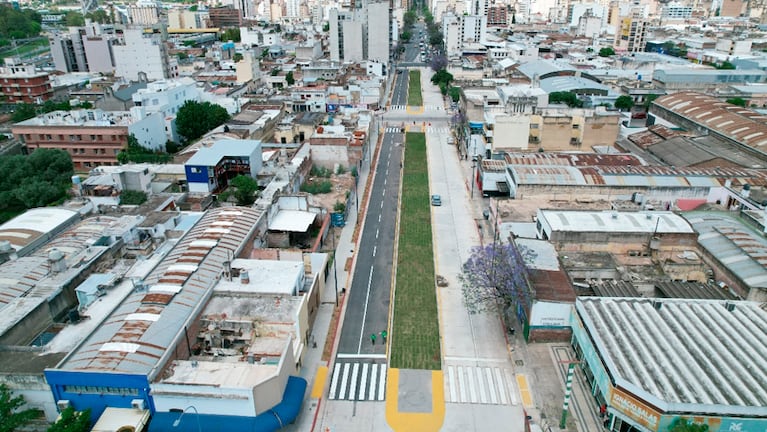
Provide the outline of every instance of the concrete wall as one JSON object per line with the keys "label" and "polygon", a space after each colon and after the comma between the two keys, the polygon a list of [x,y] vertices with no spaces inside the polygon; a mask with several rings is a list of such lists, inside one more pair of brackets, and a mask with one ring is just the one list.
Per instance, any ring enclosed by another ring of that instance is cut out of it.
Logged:
{"label": "concrete wall", "polygon": [[350,156],[349,148],[347,144],[339,145],[334,145],[330,144],[326,145],[319,145],[314,143],[316,142],[313,138],[311,148],[312,162],[314,165],[330,169],[334,169],[337,164],[340,164],[346,167],[352,166],[354,163]]}
{"label": "concrete wall", "polygon": [[710,187],[669,187],[647,186],[616,186],[594,185],[533,185],[523,184],[516,186],[516,198],[522,198],[532,196],[548,199],[568,200],[573,201],[577,199],[592,199],[596,200],[603,199],[617,199],[630,200],[633,192],[641,192],[647,200],[660,201],[673,201],[679,198],[708,198]]}
{"label": "concrete wall", "polygon": [[496,115],[493,130],[493,152],[503,151],[524,150],[528,150],[528,140],[530,132],[530,115]]}
{"label": "concrete wall", "polygon": [[0,383],[9,387],[15,396],[23,396],[26,403],[25,408],[30,408],[39,410],[44,412],[47,421],[52,422],[56,420],[59,414],[49,386],[46,381],[42,373],[38,374],[0,374]]}

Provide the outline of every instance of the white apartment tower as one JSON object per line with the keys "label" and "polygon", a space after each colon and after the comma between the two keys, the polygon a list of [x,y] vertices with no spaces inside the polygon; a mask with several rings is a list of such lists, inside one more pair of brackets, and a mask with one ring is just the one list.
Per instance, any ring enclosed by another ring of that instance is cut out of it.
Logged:
{"label": "white apartment tower", "polygon": [[124,30],[124,45],[114,45],[113,49],[115,61],[115,75],[134,81],[138,81],[141,74],[145,74],[147,80],[158,80],[175,77],[178,71],[174,72],[168,56],[166,47],[159,34],[144,34],[143,29],[132,28]]}
{"label": "white apartment tower", "polygon": [[158,4],[152,1],[140,0],[134,4],[127,7],[129,23],[139,25],[153,25],[159,23],[159,8]]}
{"label": "white apartment tower", "polygon": [[372,60],[387,63],[390,56],[390,33],[391,23],[388,2],[373,2],[367,3],[357,2],[353,11],[340,10],[333,8],[329,13],[331,62],[357,62],[365,60]]}

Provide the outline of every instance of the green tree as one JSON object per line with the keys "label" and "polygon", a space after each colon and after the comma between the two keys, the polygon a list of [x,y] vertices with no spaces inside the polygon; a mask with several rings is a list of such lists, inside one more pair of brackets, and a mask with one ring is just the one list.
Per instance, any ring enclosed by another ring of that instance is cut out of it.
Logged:
{"label": "green tree", "polygon": [[149,149],[140,145],[134,134],[129,134],[126,147],[119,152],[116,157],[119,163],[124,164],[131,162],[138,163],[166,163],[170,161],[171,157],[166,153]]}
{"label": "green tree", "polygon": [[324,25],[323,23],[322,31],[328,33],[330,29],[330,25],[329,23],[325,23]]}
{"label": "green tree", "polygon": [[4,384],[0,384],[0,432],[12,432],[24,426],[37,417],[39,412],[33,409],[22,409],[26,403],[23,396],[14,396],[9,388]]}
{"label": "green tree", "polygon": [[609,57],[615,55],[615,50],[611,47],[604,47],[599,50],[598,55],[601,57]]}
{"label": "green tree", "polygon": [[68,11],[64,18],[64,22],[66,26],[75,27],[84,26],[85,22],[83,15],[79,12],[75,11]]}
{"label": "green tree", "polygon": [[230,181],[230,186],[235,188],[234,195],[238,205],[244,206],[248,206],[254,203],[256,198],[256,194],[258,187],[256,180],[249,176],[239,175]]}
{"label": "green tree", "polygon": [[404,43],[406,43],[411,40],[412,34],[408,31],[403,31],[400,36],[400,40]]}
{"label": "green tree", "polygon": [[415,22],[417,20],[417,16],[415,12],[411,10],[409,10],[404,14],[403,19],[404,27],[407,28],[411,27]]}
{"label": "green tree", "polygon": [[189,7],[189,11],[194,12],[198,11],[198,5],[193,5]]}
{"label": "green tree", "polygon": [[620,95],[616,100],[614,104],[615,108],[618,108],[619,110],[626,111],[630,110],[634,105],[633,99],[629,96],[625,95]]}
{"label": "green tree", "polygon": [[146,193],[142,191],[123,190],[120,195],[120,205],[140,205],[147,201],[148,198]]}
{"label": "green tree", "polygon": [[111,17],[107,12],[102,9],[98,9],[88,13],[84,16],[94,22],[97,22],[103,24],[108,24],[112,23]]}
{"label": "green tree", "polygon": [[453,102],[458,102],[460,99],[460,88],[458,87],[450,87],[448,91],[448,94]]}
{"label": "green tree", "polygon": [[71,406],[61,412],[59,420],[48,428],[46,432],[89,432],[91,425],[90,418],[91,410],[87,409],[81,412],[76,411]]}
{"label": "green tree", "polygon": [[235,53],[233,56],[233,61],[236,63],[242,60],[243,60],[243,55],[240,53]]}
{"label": "green tree", "polygon": [[694,423],[690,420],[684,418],[678,417],[672,421],[667,430],[669,432],[708,432],[709,426],[705,424]]}
{"label": "green tree", "polygon": [[176,125],[178,133],[183,136],[185,141],[192,141],[202,136],[209,131],[225,123],[230,117],[226,109],[218,105],[207,102],[198,102],[189,100],[185,102],[176,114]]}
{"label": "green tree", "polygon": [[295,79],[292,71],[288,71],[285,78],[287,84],[290,86],[291,86],[295,83]]}
{"label": "green tree", "polygon": [[37,115],[37,107],[32,104],[18,104],[14,109],[11,119],[14,123],[22,122],[22,121],[33,118]]}
{"label": "green tree", "polygon": [[4,7],[0,9],[0,37],[14,39],[34,37],[38,36],[41,30],[41,23],[42,19],[40,14],[34,10],[28,9],[18,10],[12,7]]}
{"label": "green tree", "polygon": [[434,74],[431,79],[431,82],[436,85],[440,85],[438,84],[443,83],[448,86],[453,80],[453,75],[448,72],[444,69],[441,69]]}
{"label": "green tree", "polygon": [[643,106],[647,109],[649,108],[653,101],[659,97],[659,95],[653,94],[648,94],[645,98],[645,100],[643,104]]}
{"label": "green tree", "polygon": [[563,103],[572,108],[579,108],[583,106],[583,101],[579,100],[577,94],[572,92],[564,91],[559,92],[553,92],[549,94],[549,103],[554,104]]}
{"label": "green tree", "polygon": [[223,31],[220,38],[222,41],[226,41],[241,42],[241,36],[239,28],[228,28]]}
{"label": "green tree", "polygon": [[730,104],[735,105],[742,107],[746,107],[748,101],[742,98],[738,97],[734,98],[732,98],[726,99],[726,102]]}
{"label": "green tree", "polygon": [[717,69],[724,70],[733,70],[737,67],[728,61],[725,61],[720,64],[721,65],[716,66]]}
{"label": "green tree", "polygon": [[180,52],[182,51],[178,52],[177,51],[176,55],[179,60],[185,60],[189,57],[187,53],[185,52]]}

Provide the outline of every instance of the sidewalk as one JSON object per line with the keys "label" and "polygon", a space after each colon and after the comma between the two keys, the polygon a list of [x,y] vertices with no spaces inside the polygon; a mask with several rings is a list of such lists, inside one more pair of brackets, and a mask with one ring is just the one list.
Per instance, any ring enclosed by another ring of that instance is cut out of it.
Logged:
{"label": "sidewalk", "polygon": [[[375,157],[378,146],[378,126],[376,122],[375,132],[371,136],[371,145],[359,171],[358,189],[359,195],[357,202],[360,208],[353,206],[348,215],[345,226],[341,229],[335,228],[336,234],[340,234],[336,241],[336,262],[335,268],[331,265],[319,309],[312,330],[309,343],[299,375],[308,381],[307,391],[301,413],[294,424],[286,426],[283,430],[290,432],[306,432],[314,430],[319,411],[324,410],[324,392],[334,359],[332,357],[327,361],[322,361],[323,349],[328,338],[339,337],[345,305],[345,294],[349,288],[352,267],[346,272],[345,267],[348,260],[353,257],[356,250],[354,234],[359,219],[360,227],[363,220],[359,209],[364,208],[371,163],[371,157]],[[334,331],[330,332],[333,317],[336,306],[336,294],[340,311],[339,320],[335,325]],[[337,341],[335,339],[331,353],[335,353]],[[336,293],[336,278],[338,290]]]}

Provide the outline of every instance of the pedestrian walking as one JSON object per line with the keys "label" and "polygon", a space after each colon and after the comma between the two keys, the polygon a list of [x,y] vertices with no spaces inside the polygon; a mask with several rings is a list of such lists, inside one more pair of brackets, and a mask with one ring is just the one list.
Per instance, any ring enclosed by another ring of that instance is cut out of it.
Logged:
{"label": "pedestrian walking", "polygon": [[382,343],[385,344],[386,344],[387,338],[387,334],[386,330],[382,331],[381,330]]}
{"label": "pedestrian walking", "polygon": [[376,335],[374,332],[372,335],[371,333],[371,337],[370,335],[372,345],[375,345],[376,339]]}

